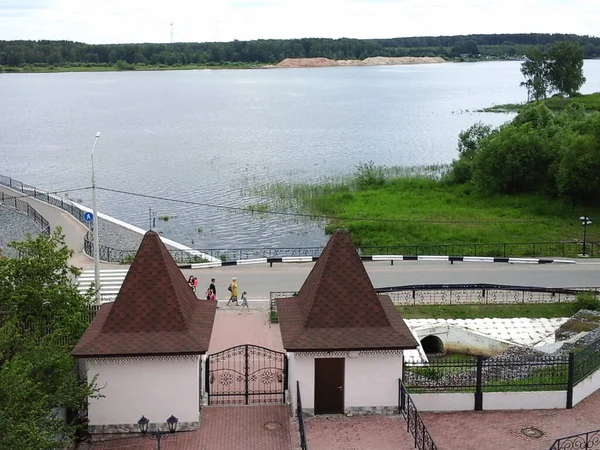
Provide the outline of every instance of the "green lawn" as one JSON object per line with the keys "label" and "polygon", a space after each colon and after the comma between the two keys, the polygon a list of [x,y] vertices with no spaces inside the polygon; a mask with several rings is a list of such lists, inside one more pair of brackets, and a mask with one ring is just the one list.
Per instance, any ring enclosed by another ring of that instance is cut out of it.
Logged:
{"label": "green lawn", "polygon": [[[597,93],[589,94],[567,98],[553,97],[543,100],[547,107],[552,110],[563,110],[573,103],[578,103],[584,106],[587,111],[600,111],[600,92]],[[491,107],[485,108],[481,111],[486,112],[517,112],[527,105],[525,102],[520,104],[509,104],[495,105]]]}
{"label": "green lawn", "polygon": [[[576,241],[582,238],[582,228],[578,218],[582,215],[598,218],[600,211],[598,207],[576,207],[558,200],[535,195],[493,196],[483,196],[464,185],[451,185],[428,178],[400,178],[389,180],[383,187],[360,190],[355,190],[342,184],[314,186],[293,186],[286,190],[279,188],[272,190],[272,195],[291,205],[296,202],[302,210],[332,218],[327,228],[345,227],[350,231],[357,246],[386,246],[416,244],[443,244]],[[588,241],[600,240],[600,227],[588,227]],[[369,218],[382,220],[365,220]]]}

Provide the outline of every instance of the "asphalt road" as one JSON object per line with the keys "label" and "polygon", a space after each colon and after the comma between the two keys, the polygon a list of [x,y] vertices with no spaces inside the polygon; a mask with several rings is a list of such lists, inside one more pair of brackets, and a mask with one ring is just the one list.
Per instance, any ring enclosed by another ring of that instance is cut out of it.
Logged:
{"label": "asphalt road", "polygon": [[[413,261],[395,262],[393,266],[386,262],[365,262],[365,266],[373,284],[376,288],[412,284],[455,283],[481,283],[506,284],[524,286],[559,287],[600,287],[600,261],[592,261],[580,264],[518,264],[496,263],[460,263]],[[232,277],[236,276],[240,291],[247,291],[249,298],[267,298],[271,291],[298,291],[315,264],[311,263],[299,264],[284,263],[271,266],[267,264],[223,267],[206,269],[182,270],[186,277],[193,273],[198,279],[200,293],[208,286],[211,278],[215,278],[219,299],[227,295],[226,289]]]}

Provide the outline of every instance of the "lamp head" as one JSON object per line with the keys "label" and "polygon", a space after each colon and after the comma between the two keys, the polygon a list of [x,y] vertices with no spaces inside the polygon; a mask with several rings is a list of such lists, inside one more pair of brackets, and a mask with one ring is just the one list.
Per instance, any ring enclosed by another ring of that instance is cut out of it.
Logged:
{"label": "lamp head", "polygon": [[147,433],[148,429],[149,420],[144,416],[141,416],[143,417],[139,420],[138,421],[138,425],[142,434],[144,435]]}
{"label": "lamp head", "polygon": [[101,136],[101,132],[98,131],[98,133],[97,131],[95,137],[98,138]]}
{"label": "lamp head", "polygon": [[167,421],[168,429],[170,433],[175,433],[177,428],[178,420],[179,419],[172,415],[167,419]]}

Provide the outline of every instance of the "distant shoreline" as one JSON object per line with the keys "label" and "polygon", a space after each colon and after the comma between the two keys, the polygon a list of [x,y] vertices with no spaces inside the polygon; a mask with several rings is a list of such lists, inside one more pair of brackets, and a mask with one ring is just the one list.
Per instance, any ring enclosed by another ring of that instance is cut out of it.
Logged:
{"label": "distant shoreline", "polygon": [[334,60],[326,58],[287,58],[276,64],[250,63],[227,62],[202,64],[172,65],[152,65],[120,63],[109,65],[94,65],[90,64],[59,66],[48,65],[0,66],[0,74],[23,73],[60,73],[83,72],[124,72],[147,71],[194,70],[225,70],[258,69],[303,68],[340,67],[358,67],[391,66],[425,64],[439,64],[453,62],[457,63],[468,62],[515,61],[519,59],[493,58],[467,58],[417,57],[373,57],[362,60]]}

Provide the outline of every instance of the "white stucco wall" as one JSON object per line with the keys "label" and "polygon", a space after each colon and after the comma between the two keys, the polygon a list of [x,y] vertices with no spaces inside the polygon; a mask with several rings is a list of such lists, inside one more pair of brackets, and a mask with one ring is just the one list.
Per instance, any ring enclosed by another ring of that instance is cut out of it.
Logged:
{"label": "white stucco wall", "polygon": [[[538,392],[509,392],[483,393],[483,410],[522,410],[545,409],[564,409],[566,406],[566,391],[542,391]],[[475,393],[428,393],[420,394],[412,393],[411,397],[419,411],[473,411],[475,407]]]}
{"label": "white stucco wall", "polygon": [[534,392],[505,392],[483,393],[483,410],[522,410],[545,409],[562,409],[566,408],[566,391],[538,391]]}
{"label": "white stucco wall", "polygon": [[417,408],[420,412],[427,411],[470,411],[474,410],[474,404],[475,398],[473,393],[425,393],[423,394],[410,394],[411,397]]}
{"label": "white stucco wall", "polygon": [[173,414],[182,422],[197,422],[199,418],[199,365],[200,355],[193,356],[117,358],[107,358],[86,360],[88,382],[97,375],[96,384],[103,389],[99,393],[104,397],[89,399],[88,417],[90,425],[135,424],[144,415],[153,423],[162,423]]}
{"label": "white stucco wall", "polygon": [[[347,352],[335,352],[329,355],[318,353],[316,357],[331,358],[345,358],[345,379],[344,398],[345,408],[362,407],[379,407],[386,406],[393,407],[398,405],[398,381],[402,376],[402,352],[377,354],[373,352],[358,353],[358,357],[349,357]],[[289,353],[289,386],[294,410],[296,405],[296,380],[300,383],[303,409],[314,409],[314,397],[315,357],[300,353],[297,358],[294,353]]]}
{"label": "white stucco wall", "polygon": [[573,406],[577,405],[581,401],[593,393],[600,388],[600,369],[587,377],[578,384],[574,386],[573,391]]}

